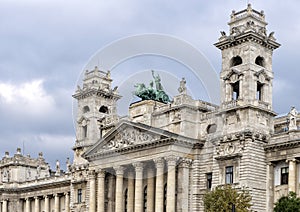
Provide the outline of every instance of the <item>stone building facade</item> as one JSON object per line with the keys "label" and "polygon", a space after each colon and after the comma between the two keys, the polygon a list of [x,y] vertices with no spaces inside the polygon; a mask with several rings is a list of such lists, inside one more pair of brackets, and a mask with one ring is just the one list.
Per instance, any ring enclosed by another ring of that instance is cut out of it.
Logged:
{"label": "stone building facade", "polygon": [[58,161],[54,171],[50,170],[41,153],[37,159],[22,155],[20,149],[11,157],[7,152],[0,162],[0,212],[32,211],[55,212],[63,211],[116,212],[140,212],[144,211],[169,212],[203,211],[202,196],[214,187],[230,184],[237,189],[244,187],[250,190],[254,211],[272,211],[275,201],[281,196],[293,191],[299,194],[300,168],[298,161],[300,154],[300,135],[297,110],[294,108],[285,116],[278,117],[272,108],[272,52],[280,46],[272,33],[267,34],[264,11],[258,12],[249,5],[246,9],[238,12],[233,11],[230,18],[228,36],[224,31],[215,46],[222,51],[222,69],[220,74],[221,96],[220,106],[199,100],[195,100],[187,94],[184,79],[180,83],[177,96],[173,97],[171,102],[167,104],[152,100],[145,100],[133,103],[129,106],[129,115],[122,118],[118,116],[116,102],[121,98],[116,88],[112,88],[112,80],[109,71],[94,70],[86,71],[82,87],[79,86],[73,97],[78,101],[76,137],[73,162],[67,165],[67,170],[62,172]]}

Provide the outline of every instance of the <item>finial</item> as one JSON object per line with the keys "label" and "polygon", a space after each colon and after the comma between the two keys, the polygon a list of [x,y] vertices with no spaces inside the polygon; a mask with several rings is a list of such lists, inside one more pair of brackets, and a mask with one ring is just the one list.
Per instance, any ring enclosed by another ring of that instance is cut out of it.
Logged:
{"label": "finial", "polygon": [[95,66],[94,71],[98,71],[98,66]]}
{"label": "finial", "polygon": [[5,153],[5,157],[9,157],[9,152],[7,150]]}
{"label": "finial", "polygon": [[16,153],[16,154],[21,155],[21,148],[17,148]]}

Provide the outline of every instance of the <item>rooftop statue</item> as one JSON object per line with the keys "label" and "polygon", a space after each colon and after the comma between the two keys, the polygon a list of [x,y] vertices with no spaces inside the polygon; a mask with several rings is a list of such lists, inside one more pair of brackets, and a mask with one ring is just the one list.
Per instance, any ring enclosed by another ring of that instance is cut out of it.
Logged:
{"label": "rooftop statue", "polygon": [[[143,100],[153,100],[165,103],[171,102],[169,97],[165,92],[161,83],[161,79],[158,73],[155,77],[154,71],[152,69],[152,74],[154,81],[153,83],[153,80],[150,82],[148,87],[143,83],[138,83],[134,86],[136,89],[134,93],[134,95],[138,96],[139,97]],[[153,86],[155,81],[155,90]]]}

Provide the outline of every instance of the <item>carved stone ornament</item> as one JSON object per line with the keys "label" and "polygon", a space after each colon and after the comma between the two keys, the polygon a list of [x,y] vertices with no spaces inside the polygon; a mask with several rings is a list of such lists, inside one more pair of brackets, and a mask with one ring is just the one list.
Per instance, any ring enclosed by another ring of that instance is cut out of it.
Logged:
{"label": "carved stone ornament", "polygon": [[150,142],[155,140],[159,139],[159,136],[157,135],[152,135],[146,132],[141,132],[137,130],[133,129],[127,129],[123,131],[118,133],[113,139],[107,142],[107,144],[105,144],[99,152],[104,152],[102,151],[108,150],[119,149],[124,147],[131,146],[138,144]]}

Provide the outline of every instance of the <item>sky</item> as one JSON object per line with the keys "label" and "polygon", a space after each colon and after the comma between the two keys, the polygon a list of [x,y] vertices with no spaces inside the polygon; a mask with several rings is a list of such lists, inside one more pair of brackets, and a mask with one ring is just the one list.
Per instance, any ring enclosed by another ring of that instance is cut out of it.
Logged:
{"label": "sky", "polygon": [[[24,154],[29,154],[33,157],[37,157],[39,152],[43,152],[46,159],[52,166],[58,158],[63,168],[67,157],[72,158],[72,147],[75,141],[74,117],[73,110],[76,106],[76,102],[71,97],[80,81],[82,72],[88,65],[95,54],[111,44],[122,39],[138,35],[153,34],[164,35],[174,37],[189,44],[202,53],[217,75],[221,68],[221,53],[213,44],[217,42],[221,31],[229,32],[227,24],[232,10],[238,11],[247,7],[247,0],[215,0],[211,1],[197,0],[180,1],[152,0],[88,0],[84,1],[78,0],[67,1],[51,0],[0,0],[0,157],[4,156],[4,151],[9,151],[12,156],[16,151],[17,147],[21,147]],[[264,10],[268,24],[268,32],[275,31],[275,37],[282,46],[273,53],[274,86],[273,93],[273,108],[279,114],[286,114],[292,105],[300,110],[300,89],[298,63],[300,56],[300,15],[298,10],[300,2],[296,0],[275,1],[271,0],[251,0],[251,4],[257,11]],[[175,82],[189,74],[186,67],[171,59],[154,55],[145,55],[141,57],[132,57],[112,69],[113,85],[129,91],[133,82],[129,80],[124,80],[124,76],[135,76],[153,69],[162,75],[163,79],[165,69]],[[197,93],[196,98],[202,98],[209,101],[209,95],[205,94],[205,89],[188,77],[187,84],[191,93]],[[127,101],[122,102],[118,109],[122,115],[126,114],[127,104],[135,98],[131,95],[126,97]],[[100,68],[105,65],[105,61],[98,59],[97,64]],[[128,45],[128,51],[132,46]]]}

